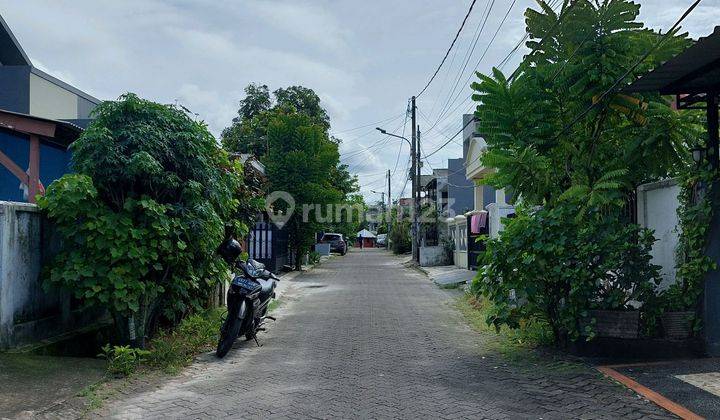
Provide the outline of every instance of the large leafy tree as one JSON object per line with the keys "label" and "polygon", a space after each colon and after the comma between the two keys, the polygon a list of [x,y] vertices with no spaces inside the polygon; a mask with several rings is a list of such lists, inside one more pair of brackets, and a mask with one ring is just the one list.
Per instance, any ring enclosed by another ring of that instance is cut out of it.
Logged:
{"label": "large leafy tree", "polygon": [[[362,199],[356,194],[359,189],[357,178],[349,172],[348,166],[340,163],[338,150],[339,140],[329,135],[330,119],[317,94],[311,89],[300,86],[276,89],[273,93],[274,100],[270,98],[269,90],[266,85],[259,86],[251,84],[245,89],[246,97],[241,101],[237,116],[222,134],[222,144],[229,152],[252,153],[267,166],[270,191],[285,191],[293,194],[298,205],[331,203],[328,197],[333,197],[332,205],[348,208],[363,207]],[[304,252],[312,242],[316,231],[330,230],[353,235],[360,222],[358,212],[342,211],[339,218],[323,213],[322,222],[315,220],[301,227],[299,220],[293,219],[291,223],[291,241],[296,252]],[[322,156],[323,162],[304,162],[321,159],[312,154],[318,147],[312,143],[307,144],[290,140],[299,136],[319,137],[316,141],[335,152]],[[320,165],[323,171],[308,170],[308,165]],[[308,190],[295,188],[306,184],[312,187]],[[289,136],[283,139],[281,132]],[[315,186],[323,186],[316,191]]]}
{"label": "large leafy tree", "polygon": [[[637,96],[612,90],[603,96],[645,52],[661,41],[661,35],[637,22],[640,6],[629,0],[566,0],[559,13],[555,13],[545,1],[539,0],[539,10],[527,9],[526,20],[532,52],[510,78],[495,68],[490,76],[479,74],[480,81],[473,84],[480,130],[489,145],[483,160],[485,165],[498,170],[487,182],[497,187],[511,186],[526,202],[542,204],[573,196],[593,205],[617,203],[623,194],[644,182],[675,173],[686,151],[685,141],[696,137],[698,127],[692,114],[678,113],[672,110],[667,99],[656,95]],[[679,52],[690,43],[684,35],[671,34],[646,60],[619,83],[623,86]]]}
{"label": "large leafy tree", "polygon": [[108,308],[115,317],[120,339],[135,336],[141,344],[149,329],[147,324],[163,316],[171,322],[205,303],[216,281],[228,272],[215,252],[225,233],[225,223],[231,221],[237,205],[234,195],[240,186],[242,167],[232,164],[204,124],[195,121],[175,106],[163,105],[144,100],[133,94],[126,94],[117,101],[104,102],[95,111],[95,120],[72,146],[74,174],[65,176],[51,184],[39,203],[56,226],[65,246],[48,269],[48,285],[65,287],[86,304]]}
{"label": "large leafy tree", "polygon": [[[278,113],[270,118],[268,129],[269,153],[265,160],[270,186],[273,191],[281,191],[289,193],[297,205],[285,226],[289,231],[289,238],[296,257],[296,269],[300,268],[301,258],[314,242],[316,232],[322,229],[323,225],[317,216],[324,219],[325,214],[314,211],[303,211],[304,205],[313,205],[325,209],[327,204],[337,204],[344,200],[343,192],[337,189],[330,175],[337,166],[339,155],[337,144],[329,139],[323,127],[314,123],[312,119],[306,115],[298,113]],[[288,212],[287,203],[283,201],[273,203],[276,210]]]}
{"label": "large leafy tree", "polygon": [[[523,319],[548,321],[556,338],[592,336],[592,331],[581,329],[578,320],[591,308],[625,309],[652,301],[657,278],[656,268],[650,264],[651,233],[628,224],[626,199],[639,184],[678,173],[688,156],[687,141],[694,142],[702,129],[694,114],[674,112],[668,99],[655,94],[640,96],[619,89],[682,50],[691,43],[685,35],[671,34],[667,37],[645,27],[637,20],[641,6],[629,0],[565,0],[558,14],[544,0],[538,0],[539,10],[527,9],[526,16],[530,53],[510,77],[495,68],[491,75],[477,74],[480,80],[473,84],[480,130],[488,145],[482,164],[497,170],[484,181],[498,188],[510,187],[526,206],[496,240],[489,242],[486,271],[476,282],[476,290],[494,301],[497,310],[488,321],[518,327]],[[517,294],[517,301],[508,303],[511,289]]]}
{"label": "large leafy tree", "polygon": [[294,86],[278,89],[273,92],[274,102],[269,92],[269,88],[265,85],[250,84],[245,89],[245,98],[241,100],[238,114],[233,120],[231,125],[222,131],[222,142],[225,148],[230,151],[244,153],[250,153],[258,157],[266,156],[269,152],[269,143],[267,137],[267,132],[271,117],[279,113],[289,114],[298,113],[308,116],[313,123],[319,125],[326,133],[330,127],[330,120],[328,114],[322,106],[319,96],[311,89],[300,86]]}

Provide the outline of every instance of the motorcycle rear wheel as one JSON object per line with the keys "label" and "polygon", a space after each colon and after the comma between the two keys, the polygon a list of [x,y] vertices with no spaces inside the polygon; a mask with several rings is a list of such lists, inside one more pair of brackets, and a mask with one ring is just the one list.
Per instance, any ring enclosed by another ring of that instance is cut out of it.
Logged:
{"label": "motorcycle rear wheel", "polygon": [[216,351],[216,355],[218,358],[222,358],[229,352],[240,332],[242,321],[236,317],[228,315],[228,316],[221,330],[221,334]]}

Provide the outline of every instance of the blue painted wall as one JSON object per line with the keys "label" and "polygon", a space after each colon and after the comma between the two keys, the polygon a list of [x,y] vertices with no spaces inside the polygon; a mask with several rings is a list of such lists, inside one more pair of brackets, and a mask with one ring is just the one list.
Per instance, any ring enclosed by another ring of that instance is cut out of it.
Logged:
{"label": "blue painted wall", "polygon": [[496,190],[492,187],[485,185],[483,189],[483,200],[484,206],[491,204],[496,202]]}
{"label": "blue painted wall", "polygon": [[464,158],[459,158],[455,159],[448,159],[448,190],[449,208],[453,211],[456,216],[464,213],[473,209],[474,203],[473,182],[466,179],[464,164]]}
{"label": "blue painted wall", "polygon": [[21,113],[29,113],[29,88],[30,66],[4,66],[0,65],[0,109]]}
{"label": "blue painted wall", "polygon": [[[70,171],[71,153],[61,148],[45,143],[41,143],[40,156],[40,180],[46,188],[54,181]],[[0,130],[0,151],[7,155],[21,168],[27,170],[29,162],[29,139],[25,136]],[[24,201],[22,191],[19,187],[21,182],[8,170],[0,164],[0,201]]]}

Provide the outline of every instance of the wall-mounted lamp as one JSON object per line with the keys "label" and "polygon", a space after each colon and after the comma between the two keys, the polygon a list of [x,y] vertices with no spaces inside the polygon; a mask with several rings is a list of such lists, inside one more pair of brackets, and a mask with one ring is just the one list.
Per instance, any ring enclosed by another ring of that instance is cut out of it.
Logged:
{"label": "wall-mounted lamp", "polygon": [[707,149],[703,147],[698,146],[691,149],[692,157],[693,160],[698,167],[703,163],[707,156]]}

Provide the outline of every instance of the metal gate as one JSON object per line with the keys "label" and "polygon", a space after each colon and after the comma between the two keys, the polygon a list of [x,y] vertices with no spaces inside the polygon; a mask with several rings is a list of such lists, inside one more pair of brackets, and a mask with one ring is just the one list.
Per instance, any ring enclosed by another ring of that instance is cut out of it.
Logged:
{"label": "metal gate", "polygon": [[467,244],[468,254],[468,269],[473,270],[477,270],[479,266],[478,259],[486,250],[486,241],[479,239],[484,236],[487,237],[489,234],[489,228],[490,222],[488,213],[484,211],[485,215],[485,220],[481,225],[478,233],[472,233],[471,225],[472,225],[471,216],[468,220],[466,233],[468,238]]}
{"label": "metal gate", "polygon": [[248,244],[248,253],[250,257],[266,265],[269,270],[275,272],[279,271],[284,265],[288,264],[288,238],[286,230],[280,229],[274,224],[266,222],[257,222],[251,230],[247,240]]}

